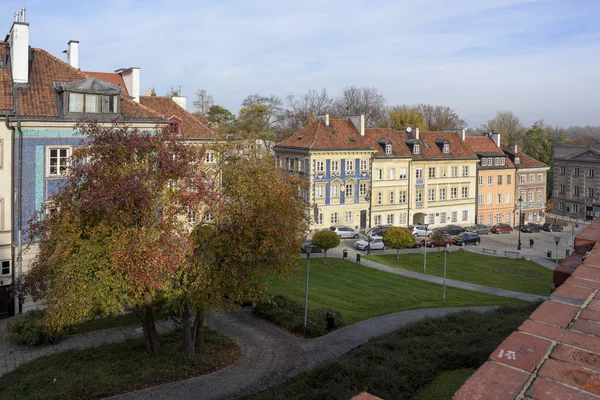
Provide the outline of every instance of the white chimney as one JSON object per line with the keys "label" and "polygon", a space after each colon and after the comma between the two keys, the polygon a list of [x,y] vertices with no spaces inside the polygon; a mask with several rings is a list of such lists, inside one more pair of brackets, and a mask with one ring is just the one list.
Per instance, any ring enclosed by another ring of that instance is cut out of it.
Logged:
{"label": "white chimney", "polygon": [[25,8],[23,8],[20,15],[15,12],[15,20],[13,24],[9,35],[10,57],[12,77],[13,83],[28,83],[29,65],[29,24],[25,22]]}
{"label": "white chimney", "polygon": [[463,143],[466,139],[466,129],[462,129],[461,136]]}
{"label": "white chimney", "polygon": [[186,96],[172,96],[172,100],[185,110],[187,111],[187,100]]}
{"label": "white chimney", "polygon": [[326,126],[329,126],[329,114],[324,114],[326,115],[319,115],[316,117],[324,121]]}
{"label": "white chimney", "polygon": [[79,69],[79,41],[75,40],[71,40],[68,42],[67,59],[68,64],[75,68]]}
{"label": "white chimney", "polygon": [[116,70],[115,72],[121,75],[130,96],[134,98],[134,102],[135,101],[139,103],[140,93],[140,68],[136,67],[129,68],[125,68]]}
{"label": "white chimney", "polygon": [[516,143],[514,144],[509,146],[509,147],[514,153],[518,153],[518,148]]}
{"label": "white chimney", "polygon": [[498,148],[499,147],[501,146],[500,141],[500,134],[498,133],[492,133],[491,136],[492,140],[494,141]]}
{"label": "white chimney", "polygon": [[353,124],[361,136],[364,136],[365,132],[365,119],[364,115],[358,115],[354,116],[343,116],[343,119],[349,119]]}
{"label": "white chimney", "polygon": [[416,128],[415,131],[415,139],[418,140],[420,139],[419,136],[420,133],[419,128]]}

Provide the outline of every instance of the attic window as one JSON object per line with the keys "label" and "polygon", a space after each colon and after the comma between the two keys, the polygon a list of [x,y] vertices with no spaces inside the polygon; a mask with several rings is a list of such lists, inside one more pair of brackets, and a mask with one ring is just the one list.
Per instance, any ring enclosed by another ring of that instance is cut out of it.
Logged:
{"label": "attic window", "polygon": [[447,143],[443,144],[443,152],[444,154],[448,154],[449,152],[449,145],[450,144]]}
{"label": "attic window", "polygon": [[169,133],[174,136],[181,136],[180,123],[177,121],[171,121],[170,120],[168,130],[169,128]]}
{"label": "attic window", "polygon": [[350,142],[353,143],[355,142],[355,138],[351,137],[349,137]]}
{"label": "attic window", "polygon": [[80,113],[117,113],[117,95],[105,95],[69,92],[68,93],[68,98],[69,102],[68,107],[69,112]]}
{"label": "attic window", "polygon": [[414,144],[413,149],[413,154],[420,154],[420,145],[418,144]]}
{"label": "attic window", "polygon": [[386,144],[385,147],[385,154],[387,155],[391,155],[392,153],[392,144]]}

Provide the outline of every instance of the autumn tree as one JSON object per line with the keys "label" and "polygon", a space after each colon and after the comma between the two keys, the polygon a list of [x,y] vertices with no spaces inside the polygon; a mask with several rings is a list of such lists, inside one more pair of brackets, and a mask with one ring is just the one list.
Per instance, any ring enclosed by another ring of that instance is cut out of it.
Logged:
{"label": "autumn tree", "polygon": [[495,118],[488,121],[482,128],[485,132],[490,132],[499,133],[503,144],[517,145],[519,147],[523,149],[525,129],[521,123],[520,119],[509,110],[505,111],[498,111]]}
{"label": "autumn tree", "polygon": [[260,143],[265,153],[273,145],[277,139],[277,134],[272,128],[270,120],[272,116],[272,111],[266,104],[252,104],[247,107],[243,107],[239,113],[239,117],[236,123],[236,132],[237,138],[244,141],[247,147],[254,151],[258,149]]}
{"label": "autumn tree", "polygon": [[407,106],[396,106],[389,109],[389,127],[399,131],[404,131],[408,127],[415,129],[426,130],[428,129],[424,115],[414,108],[411,108]]}
{"label": "autumn tree", "polygon": [[385,246],[389,248],[397,250],[397,259],[399,259],[399,255],[400,249],[413,247],[415,243],[415,238],[411,231],[406,228],[402,227],[389,227],[383,234],[382,238]]}
{"label": "autumn tree", "polygon": [[436,131],[460,129],[467,128],[467,123],[459,117],[454,110],[447,106],[424,104],[419,104],[413,108],[419,113],[423,115],[428,130],[432,131]]}
{"label": "autumn tree", "polygon": [[232,126],[235,121],[235,116],[227,109],[219,105],[212,105],[206,114],[206,118],[207,118],[209,122],[209,126],[213,129],[218,129],[224,126],[228,128]]}
{"label": "autumn tree", "polygon": [[323,249],[324,251],[324,262],[326,265],[326,256],[328,250],[337,247],[340,243],[340,237],[334,232],[330,230],[323,230],[315,232],[311,240],[312,244]]}
{"label": "autumn tree", "polygon": [[[242,103],[242,109],[261,109],[266,125],[265,131],[276,131],[282,118],[283,108],[283,101],[278,96],[270,95],[251,94],[244,99]],[[256,108],[254,106],[263,106]]]}

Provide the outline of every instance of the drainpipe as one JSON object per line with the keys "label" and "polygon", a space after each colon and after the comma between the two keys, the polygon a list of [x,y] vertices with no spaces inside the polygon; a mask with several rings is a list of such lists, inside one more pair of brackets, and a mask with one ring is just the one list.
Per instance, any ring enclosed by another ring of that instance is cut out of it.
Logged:
{"label": "drainpipe", "polygon": [[407,168],[408,180],[407,201],[407,229],[411,224],[410,218],[411,200],[411,188],[412,166],[412,156],[410,160],[409,159],[409,164]]}
{"label": "drainpipe", "polygon": [[19,291],[18,304],[18,313],[22,315],[23,299],[21,291],[22,287],[22,279],[23,275],[22,266],[22,186],[23,178],[22,180],[23,154],[23,133],[21,127],[21,121],[17,119],[17,129],[19,132],[19,154],[18,175],[17,179],[18,179],[17,215],[18,221],[17,220],[18,230],[18,254],[17,258],[18,264],[18,287]]}

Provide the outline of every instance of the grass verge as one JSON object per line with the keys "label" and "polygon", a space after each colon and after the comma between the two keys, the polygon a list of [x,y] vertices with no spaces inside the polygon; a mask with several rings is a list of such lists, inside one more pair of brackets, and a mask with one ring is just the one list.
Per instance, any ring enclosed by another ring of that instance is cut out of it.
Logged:
{"label": "grass verge", "polygon": [[429,385],[441,372],[465,369],[476,369],[486,360],[491,352],[533,312],[539,304],[530,304],[525,306],[515,307],[503,307],[486,313],[464,312],[437,319],[426,319],[372,340],[351,352],[309,372],[300,375],[266,392],[250,397],[256,399],[321,399],[325,398],[348,399],[360,392],[365,391],[384,399],[412,400],[417,394]]}
{"label": "grass verge", "polygon": [[434,399],[439,400],[451,400],[453,395],[462,385],[475,371],[474,369],[458,369],[460,370],[446,371],[442,372],[426,387],[415,397],[415,400],[430,400]]}
{"label": "grass verge", "polygon": [[[326,264],[320,259],[310,260],[309,295],[309,309],[320,309],[337,310],[343,318],[345,323],[349,324],[372,317],[397,312],[423,308],[525,304],[526,302],[511,298],[497,296],[450,287],[446,289],[446,304],[441,303],[443,287],[440,285],[396,275],[362,266],[349,261],[338,259],[328,259]],[[277,279],[269,279],[266,283],[270,295],[282,295],[299,304],[304,304],[306,279],[306,260],[300,260],[300,270],[287,281],[283,283]],[[303,312],[297,316],[303,320]]]}
{"label": "grass verge", "polygon": [[[552,283],[552,271],[533,262],[520,259],[512,259],[490,256],[464,251],[454,251],[447,253],[447,278],[493,287],[545,296],[549,296]],[[396,261],[396,255],[373,255],[365,257],[370,260],[391,266],[417,272],[423,273],[424,257],[422,253],[400,254],[400,258]],[[443,276],[444,252],[428,251],[427,258],[427,269],[426,274],[436,276]]]}
{"label": "grass verge", "polygon": [[180,350],[182,332],[172,332],[161,336],[162,353],[158,356],[151,356],[146,353],[143,339],[134,339],[83,350],[71,350],[35,359],[0,377],[0,397],[8,399],[66,399],[97,398],[206,374],[228,366],[240,357],[242,351],[237,344],[221,334],[207,330],[205,337],[205,346],[202,352],[194,358],[188,358]]}

